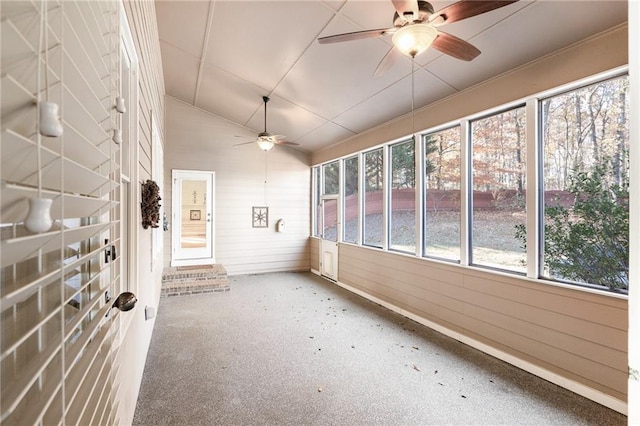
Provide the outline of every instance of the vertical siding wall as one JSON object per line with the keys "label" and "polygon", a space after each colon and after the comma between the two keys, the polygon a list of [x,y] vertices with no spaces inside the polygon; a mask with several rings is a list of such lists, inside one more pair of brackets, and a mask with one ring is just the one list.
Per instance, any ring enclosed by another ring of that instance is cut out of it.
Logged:
{"label": "vertical siding wall", "polygon": [[151,134],[152,120],[157,121],[160,140],[164,140],[164,84],[158,32],[156,21],[155,4],[151,1],[123,1],[139,62],[138,80],[139,100],[139,120],[137,142],[132,139],[132,144],[137,146],[137,154],[131,157],[138,160],[138,167],[133,166],[131,174],[131,189],[134,194],[134,202],[137,207],[138,217],[133,217],[132,224],[138,239],[137,260],[137,275],[138,303],[133,312],[133,319],[126,330],[118,356],[120,387],[120,424],[131,424],[135,410],[136,403],[154,323],[155,319],[145,320],[145,306],[157,308],[159,302],[162,262],[152,262],[152,230],[142,228],[139,208],[141,183],[152,178],[152,147]]}
{"label": "vertical siding wall", "polygon": [[[385,304],[451,335],[619,411],[626,412],[627,390],[627,365],[628,303],[625,297],[590,292],[577,288],[556,286],[474,268],[451,265],[351,245],[341,244],[339,252],[339,282],[372,299]],[[592,75],[628,64],[627,25],[622,25],[471,88],[416,112],[416,128],[426,129]],[[402,117],[328,149],[313,154],[312,164],[317,164],[347,155],[403,136],[410,132],[410,117]]]}
{"label": "vertical siding wall", "polygon": [[[300,270],[309,270],[310,188],[309,158],[305,153],[283,147],[275,147],[265,154],[254,143],[236,147],[232,145],[245,141],[232,136],[247,133],[246,129],[174,99],[167,97],[167,135],[165,146],[165,179],[164,204],[167,214],[171,218],[171,169],[215,171],[215,261],[224,266],[229,274],[237,274]],[[252,206],[269,206],[269,228],[252,228]],[[171,250],[171,235],[165,235],[165,266],[169,266]],[[284,219],[287,228],[284,233],[276,232],[275,227],[277,219]],[[265,192],[265,165],[267,182]]]}

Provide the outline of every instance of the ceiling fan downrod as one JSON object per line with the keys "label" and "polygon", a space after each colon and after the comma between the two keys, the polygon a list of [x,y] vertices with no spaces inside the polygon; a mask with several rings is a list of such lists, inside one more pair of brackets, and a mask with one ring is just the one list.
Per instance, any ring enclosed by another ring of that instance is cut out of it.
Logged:
{"label": "ceiling fan downrod", "polygon": [[264,133],[267,133],[267,103],[269,102],[270,98],[267,96],[263,96],[264,108]]}

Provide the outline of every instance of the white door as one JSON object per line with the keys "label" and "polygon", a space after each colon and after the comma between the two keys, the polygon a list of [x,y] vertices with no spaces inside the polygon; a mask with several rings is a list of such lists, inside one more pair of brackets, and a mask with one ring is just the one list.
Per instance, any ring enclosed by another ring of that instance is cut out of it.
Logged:
{"label": "white door", "polygon": [[173,227],[172,240],[172,266],[197,265],[214,264],[214,190],[215,172],[178,170],[172,170],[172,194],[173,200],[172,205],[173,209],[172,222]]}
{"label": "white door", "polygon": [[338,249],[339,215],[338,201],[337,197],[322,197],[320,204],[321,233],[320,256],[320,271],[321,275],[336,281],[338,280]]}

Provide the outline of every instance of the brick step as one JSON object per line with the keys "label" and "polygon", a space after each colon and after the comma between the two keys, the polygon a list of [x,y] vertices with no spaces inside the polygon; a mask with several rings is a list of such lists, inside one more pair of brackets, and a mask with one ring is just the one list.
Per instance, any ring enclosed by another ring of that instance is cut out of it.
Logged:
{"label": "brick step", "polygon": [[228,280],[226,271],[222,265],[203,265],[201,266],[175,267],[165,268],[162,276],[161,297],[165,297],[230,291],[230,284]]}

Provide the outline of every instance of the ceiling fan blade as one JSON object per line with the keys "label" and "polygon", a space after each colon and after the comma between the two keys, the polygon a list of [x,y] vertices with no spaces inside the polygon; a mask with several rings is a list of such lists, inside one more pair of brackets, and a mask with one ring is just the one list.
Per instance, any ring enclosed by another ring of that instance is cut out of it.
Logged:
{"label": "ceiling fan blade", "polygon": [[279,145],[296,146],[300,146],[300,144],[286,141],[286,136],[282,135],[273,135],[273,139],[272,140],[275,144]]}
{"label": "ceiling fan blade", "polygon": [[419,15],[419,9],[417,0],[392,0],[393,5],[397,12],[400,17],[406,17],[406,13],[413,13],[413,20],[418,19]]}
{"label": "ceiling fan blade", "polygon": [[395,32],[395,27],[390,29],[380,29],[368,30],[346,33],[322,37],[317,39],[320,44],[334,43],[367,38],[378,37],[391,32]]}
{"label": "ceiling fan blade", "polygon": [[455,36],[444,32],[438,31],[438,35],[431,46],[436,49],[444,53],[461,60],[470,61],[477,57],[482,52],[471,44]]}
{"label": "ceiling fan blade", "polygon": [[468,0],[462,0],[436,12],[429,17],[429,22],[435,25],[440,25],[455,22],[488,12],[489,12],[516,2],[519,0],[486,1]]}
{"label": "ceiling fan blade", "polygon": [[238,143],[233,145],[235,148],[235,146],[239,146],[243,145],[252,144],[256,142],[257,141],[253,140],[248,142]]}
{"label": "ceiling fan blade", "polygon": [[382,59],[376,68],[374,72],[374,77],[380,77],[386,73],[396,61],[400,53],[395,47],[391,47]]}

